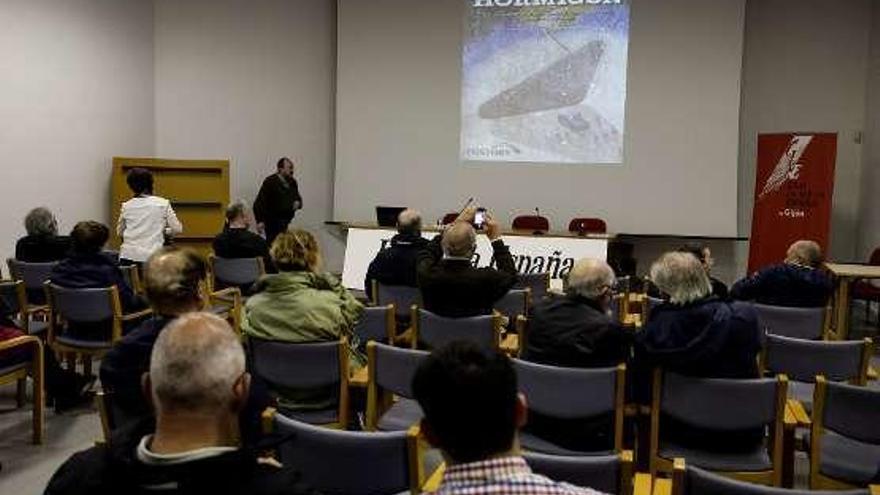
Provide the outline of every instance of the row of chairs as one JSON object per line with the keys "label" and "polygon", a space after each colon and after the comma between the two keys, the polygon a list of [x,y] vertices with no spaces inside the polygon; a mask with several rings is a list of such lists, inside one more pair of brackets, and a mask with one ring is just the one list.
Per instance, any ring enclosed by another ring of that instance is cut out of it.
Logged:
{"label": "row of chairs", "polygon": [[[607,232],[607,224],[603,219],[597,218],[573,218],[568,225],[568,231],[572,233],[583,234],[603,234]],[[511,228],[515,230],[522,230],[546,232],[550,231],[550,223],[548,218],[540,215],[521,215],[515,217],[512,223]],[[441,221],[444,226],[453,223],[458,217],[460,213],[452,212],[445,214]]]}

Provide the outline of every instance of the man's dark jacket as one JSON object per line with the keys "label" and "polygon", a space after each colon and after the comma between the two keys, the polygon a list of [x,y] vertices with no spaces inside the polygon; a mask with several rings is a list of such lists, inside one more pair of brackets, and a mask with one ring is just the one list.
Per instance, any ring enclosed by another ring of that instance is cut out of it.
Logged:
{"label": "man's dark jacket", "polygon": [[790,264],[780,264],[763,269],[754,275],[739,281],[731,288],[731,297],[740,300],[750,300],[761,304],[788,307],[821,307],[825,306],[832,291],[832,282],[828,275],[819,270]]}
{"label": "man's dark jacket", "polygon": [[598,302],[575,295],[547,297],[535,306],[529,322],[527,345],[523,354],[523,359],[538,363],[556,366],[581,368],[614,366],[629,359],[631,340],[629,334],[616,322],[605,313]]}
{"label": "man's dark jacket", "polygon": [[372,298],[372,281],[374,280],[385,285],[417,287],[417,263],[419,251],[427,246],[429,241],[418,234],[397,234],[390,240],[390,246],[380,251],[369,265],[365,281],[365,290],[368,298]]}
{"label": "man's dark jacket", "polygon": [[246,494],[261,495],[314,493],[302,484],[299,474],[290,467],[278,468],[259,462],[256,452],[243,448],[216,456],[178,464],[158,466],[145,464],[139,460],[136,453],[137,447],[143,437],[153,432],[152,421],[143,421],[129,425],[116,431],[108,444],[96,446],[73,455],[54,474],[45,490],[45,495],[102,495],[159,493],[180,494]]}
{"label": "man's dark jacket", "polygon": [[260,257],[263,261],[264,267],[267,273],[275,273],[275,268],[269,253],[269,246],[266,240],[262,237],[245,228],[225,228],[221,233],[216,236],[213,242],[213,247],[214,253],[217,257],[229,259],[253,258]]}
{"label": "man's dark jacket", "polygon": [[16,243],[15,256],[18,261],[33,263],[44,263],[58,261],[63,259],[67,256],[71,246],[70,237],[63,236],[29,235],[19,239]]}
{"label": "man's dark jacket", "polygon": [[144,300],[137,296],[129,285],[115,261],[102,253],[94,253],[92,254],[73,254],[54,267],[50,275],[52,283],[65,288],[77,289],[117,287],[123,311],[129,313],[145,308],[146,304]]}
{"label": "man's dark jacket", "polygon": [[499,239],[492,242],[494,253],[493,259],[498,269],[489,267],[475,268],[469,260],[443,259],[440,235],[432,240],[419,252],[417,266],[417,276],[424,309],[444,317],[466,317],[491,314],[495,305],[517,282],[518,276],[514,262],[507,246]]}
{"label": "man's dark jacket", "polygon": [[298,189],[298,182],[294,179],[285,179],[277,174],[273,174],[264,180],[254,203],[254,214],[257,221],[268,225],[279,224],[287,225],[294,217],[295,213],[294,202],[298,201],[302,204],[302,198]]}

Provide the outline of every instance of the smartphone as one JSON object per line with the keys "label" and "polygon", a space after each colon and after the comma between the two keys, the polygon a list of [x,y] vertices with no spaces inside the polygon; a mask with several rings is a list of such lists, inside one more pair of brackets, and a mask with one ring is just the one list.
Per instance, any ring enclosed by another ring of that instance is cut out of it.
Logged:
{"label": "smartphone", "polygon": [[486,220],[486,208],[478,208],[475,213],[473,224],[474,228],[480,230],[484,228]]}

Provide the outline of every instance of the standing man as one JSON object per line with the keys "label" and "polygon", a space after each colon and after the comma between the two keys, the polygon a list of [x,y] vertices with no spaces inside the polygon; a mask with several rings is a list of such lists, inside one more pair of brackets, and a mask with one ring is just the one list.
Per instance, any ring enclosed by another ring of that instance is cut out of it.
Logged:
{"label": "standing man", "polygon": [[259,227],[265,232],[267,242],[270,246],[278,234],[287,230],[290,223],[294,217],[296,210],[302,209],[302,198],[298,190],[298,184],[294,177],[294,162],[286,156],[277,161],[277,172],[264,180],[254,203],[254,213]]}

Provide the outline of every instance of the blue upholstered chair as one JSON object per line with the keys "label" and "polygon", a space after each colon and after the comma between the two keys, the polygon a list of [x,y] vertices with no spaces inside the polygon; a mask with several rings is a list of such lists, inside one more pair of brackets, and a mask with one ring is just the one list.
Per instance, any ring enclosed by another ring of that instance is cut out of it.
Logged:
{"label": "blue upholstered chair", "polygon": [[413,349],[421,345],[429,349],[440,348],[453,341],[464,340],[470,341],[485,349],[496,349],[499,345],[502,319],[500,313],[471,317],[453,318],[443,317],[418,307],[412,307],[413,335]]}
{"label": "blue upholstered chair", "polygon": [[804,339],[821,339],[824,333],[825,307],[813,308],[795,308],[753,304],[759,319],[759,324],[766,333]]}
{"label": "blue upholstered chair", "polygon": [[548,292],[550,285],[550,272],[542,272],[540,273],[523,273],[519,274],[518,282],[514,285],[514,289],[530,289],[530,298],[533,303],[540,301]]}
{"label": "blue upholstered chair", "polygon": [[419,365],[430,354],[424,351],[400,348],[371,341],[367,345],[368,367],[369,373],[366,418],[366,426],[368,430],[398,431],[405,430],[421,420],[423,413],[413,396],[411,385],[412,379]]}
{"label": "blue upholstered chair", "polygon": [[372,284],[373,306],[386,306],[390,304],[394,305],[398,322],[402,324],[408,322],[411,316],[410,309],[413,305],[419,305],[421,296],[419,289],[415,287],[388,285],[382,284],[373,279]]}
{"label": "blue upholstered chair", "polygon": [[363,345],[370,341],[388,343],[392,343],[396,332],[395,313],[395,309],[393,303],[386,306],[370,307],[366,307],[360,318],[356,324],[353,331]]}
{"label": "blue upholstered chair", "polygon": [[2,298],[5,308],[9,313],[3,316],[10,318],[13,322],[27,333],[31,335],[43,334],[48,327],[47,317],[42,320],[33,320],[28,311],[28,306],[26,293],[24,282],[20,280],[9,281],[0,281],[0,298]]}
{"label": "blue upholstered chair", "polygon": [[533,472],[547,477],[556,481],[569,483],[578,486],[591,488],[603,493],[618,495],[628,495],[632,493],[633,475],[633,451],[625,451],[618,454],[595,456],[568,456],[552,455],[533,452],[524,452],[523,456]]}
{"label": "blue upholstered chair", "polygon": [[530,289],[526,288],[524,289],[512,289],[499,300],[495,304],[495,310],[503,316],[507,317],[512,324],[519,315],[528,316],[531,303]]}
{"label": "blue upholstered chair", "polygon": [[224,289],[230,287],[237,287],[244,293],[248,293],[249,288],[262,276],[266,273],[263,259],[259,257],[249,258],[236,258],[232,259],[219,257],[212,255],[208,257],[211,276],[212,290]]}

